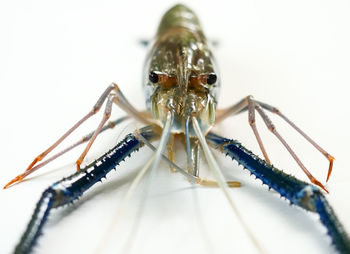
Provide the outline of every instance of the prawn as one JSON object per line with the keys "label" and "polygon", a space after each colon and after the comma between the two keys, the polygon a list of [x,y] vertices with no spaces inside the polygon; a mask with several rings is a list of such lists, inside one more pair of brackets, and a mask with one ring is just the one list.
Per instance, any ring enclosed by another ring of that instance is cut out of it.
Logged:
{"label": "prawn", "polygon": [[[275,107],[248,96],[230,107],[222,110],[216,108],[218,95],[220,88],[220,78],[217,73],[215,60],[196,16],[191,10],[182,5],[176,5],[165,14],[159,26],[156,38],[151,47],[145,64],[144,83],[147,111],[143,112],[136,110],[123,94],[119,86],[113,83],[104,91],[92,109],[49,148],[35,158],[26,170],[8,183],[5,188],[21,181],[30,174],[67,151],[84,142],[89,142],[77,162],[77,173],[53,184],[43,193],[25,233],[16,248],[15,253],[30,253],[38,238],[51,210],[74,201],[93,185],[98,182],[128,156],[155,139],[159,139],[160,143],[155,153],[146,165],[154,171],[162,157],[163,150],[167,149],[171,171],[175,168],[194,183],[205,185],[218,185],[223,191],[232,208],[235,209],[227,187],[239,187],[240,183],[236,181],[226,181],[209,147],[216,148],[241,164],[270,188],[278,192],[292,203],[305,209],[319,214],[322,222],[326,227],[337,250],[343,254],[349,251],[349,238],[323,194],[328,191],[323,184],[315,178],[280,134],[266,113],[270,111],[281,117],[327,158],[329,165],[327,181],[331,175],[334,158],[315,142]],[[85,157],[99,134],[106,129],[113,127],[116,122],[107,124],[114,103],[132,117],[148,126],[126,136],[119,144],[94,162],[82,169],[80,167]],[[255,124],[255,113],[259,114],[268,128],[285,147],[309,179],[312,184],[306,183],[286,174],[272,166],[269,156]],[[265,160],[260,159],[236,141],[226,139],[211,132],[214,125],[228,117],[247,111],[249,122]],[[87,135],[77,143],[50,158],[46,161],[40,162],[68,136],[84,122],[100,110],[106,101],[103,118],[95,131]],[[184,145],[187,157],[187,170],[182,170],[174,164],[174,138],[181,140]],[[199,162],[199,153],[201,148],[216,181],[208,181],[200,177]]]}

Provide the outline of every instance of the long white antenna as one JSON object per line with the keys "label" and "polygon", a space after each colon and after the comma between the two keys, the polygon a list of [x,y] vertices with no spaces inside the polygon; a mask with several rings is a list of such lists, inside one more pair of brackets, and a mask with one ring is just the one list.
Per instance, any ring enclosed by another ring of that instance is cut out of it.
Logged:
{"label": "long white antenna", "polygon": [[261,253],[266,253],[256,239],[253,234],[243,220],[232,199],[229,193],[229,188],[223,175],[214,157],[211,152],[203,134],[198,123],[197,119],[193,115],[192,119],[193,127],[201,145],[207,161],[212,172],[215,178],[228,201],[232,209],[242,226],[257,249]]}
{"label": "long white antenna", "polygon": [[158,165],[163,151],[167,143],[173,120],[173,114],[170,112],[168,112],[167,119],[164,127],[162,133],[159,145],[156,151],[137,175],[130,186],[117,211],[112,222],[109,227],[101,241],[96,248],[95,253],[102,253],[105,246],[104,242],[108,242],[109,238],[112,234],[113,230],[116,226],[125,208],[136,188],[147,171],[152,165],[150,180],[152,177],[154,172]]}
{"label": "long white antenna", "polygon": [[135,190],[137,186],[143,177],[154,161],[155,159],[155,155],[157,154],[153,154],[152,156],[147,162],[137,175],[130,186],[119,207],[115,215],[113,220],[108,228],[105,233],[100,242],[97,246],[94,253],[102,253],[106,242],[108,243],[109,239],[112,234],[113,230],[117,224],[127,204]]}
{"label": "long white antenna", "polygon": [[168,140],[171,128],[174,118],[173,113],[170,111],[168,111],[167,115],[167,119],[164,127],[162,133],[159,145],[156,151],[156,153],[155,160],[152,167],[151,173],[155,171],[155,170],[158,166],[159,162],[161,158],[162,153],[165,147]]}

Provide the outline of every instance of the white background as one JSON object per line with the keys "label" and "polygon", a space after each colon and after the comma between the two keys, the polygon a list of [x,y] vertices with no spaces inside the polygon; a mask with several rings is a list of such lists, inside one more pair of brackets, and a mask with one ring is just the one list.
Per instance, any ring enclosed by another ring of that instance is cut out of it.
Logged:
{"label": "white background", "polygon": [[[146,51],[138,43],[139,39],[152,38],[162,14],[176,2],[170,1],[105,1],[88,1],[1,1],[0,6],[0,102],[1,115],[0,138],[1,167],[0,182],[1,187],[25,169],[34,157],[41,152],[88,111],[108,84],[116,81],[137,109],[144,109],[144,100],[141,87],[142,66]],[[275,105],[336,158],[333,175],[327,186],[330,191],[328,198],[346,229],[350,232],[349,114],[348,95],[350,59],[349,45],[350,5],[348,1],[250,1],[185,1],[198,14],[208,38],[219,41],[219,45],[215,51],[221,71],[222,87],[219,106],[228,106],[249,94],[262,101]],[[170,174],[166,164],[162,164],[150,185],[141,184],[109,238],[104,238],[129,185],[136,173],[151,154],[145,148],[108,176],[107,181],[96,185],[77,203],[53,213],[36,248],[35,253],[256,253],[255,249],[235,217],[219,189],[193,188],[180,174]],[[215,153],[219,163],[227,178],[241,181],[244,187],[231,190],[232,197],[247,224],[267,253],[334,253],[323,227],[314,215],[292,206],[271,191],[221,154]],[[53,182],[74,172],[74,163],[83,147],[34,174],[30,180],[0,192],[0,253],[11,253],[25,228],[42,191]],[[278,128],[313,174],[324,183],[328,166],[327,160],[293,130],[277,118],[273,117]],[[308,180],[288,154],[258,119],[258,126],[274,165],[304,180]],[[225,136],[237,139],[256,153],[261,154],[247,121],[247,115],[243,114],[226,120],[214,130]],[[86,160],[91,161],[109,149],[129,131],[140,125],[136,123],[129,123],[100,137]],[[98,125],[101,114],[92,120],[65,144],[70,143]],[[177,160],[180,165],[186,165],[183,150],[179,144]],[[123,114],[118,108],[112,114],[116,117]],[[105,248],[94,251],[102,241]],[[144,189],[148,189],[148,199],[144,200]]]}

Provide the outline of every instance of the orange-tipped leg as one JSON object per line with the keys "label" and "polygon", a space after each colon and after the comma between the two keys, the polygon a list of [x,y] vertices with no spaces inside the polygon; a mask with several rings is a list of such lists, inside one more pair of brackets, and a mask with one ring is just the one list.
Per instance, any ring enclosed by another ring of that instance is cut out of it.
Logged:
{"label": "orange-tipped leg", "polygon": [[26,170],[27,171],[34,167],[35,164],[40,161],[55,148],[67,137],[76,129],[83,123],[88,119],[99,111],[104,102],[108,96],[116,87],[116,85],[112,84],[104,91],[96,103],[93,107],[92,110],[81,119],[72,127],[62,136],[53,144],[47,149],[33,160],[33,161],[28,167]]}
{"label": "orange-tipped leg", "polygon": [[[112,84],[104,91],[94,106],[92,110],[81,119],[62,136],[53,144],[47,149],[42,153],[36,157],[28,167],[24,173],[18,176],[8,183],[4,188],[6,188],[14,183],[19,181],[32,172],[33,172],[34,166],[40,161],[55,148],[68,136],[83,123],[92,116],[97,113],[103,104],[106,99],[111,93],[114,89],[117,89],[117,86],[114,84]],[[35,168],[38,169],[38,167]]]}
{"label": "orange-tipped leg", "polygon": [[6,184],[3,188],[4,189],[8,188],[10,186],[15,183],[20,181],[23,180],[24,176],[22,174],[17,176],[16,177]]}
{"label": "orange-tipped leg", "polygon": [[78,160],[77,159],[76,164],[77,171],[80,171],[81,167],[80,169],[80,166],[82,162],[83,161]]}
{"label": "orange-tipped leg", "polygon": [[330,163],[329,166],[327,177],[326,181],[327,183],[329,179],[332,172],[333,164],[333,163],[335,159],[333,156],[329,155],[328,154],[328,159]]}
{"label": "orange-tipped leg", "polygon": [[299,166],[307,176],[312,183],[320,187],[325,191],[329,193],[327,189],[310,173],[300,160],[295,153],[288,144],[277,131],[276,128],[272,122],[269,118],[265,113],[262,108],[258,103],[256,106],[257,113],[258,112],[264,121],[267,127],[279,140],[285,147],[290,154],[292,156]]}
{"label": "orange-tipped leg", "polygon": [[326,182],[328,182],[329,178],[331,174],[333,165],[334,157],[332,156],[321,147],[307,135],[298,127],[290,120],[283,114],[280,111],[280,110],[275,107],[259,101],[256,101],[260,106],[269,111],[276,114],[282,118],[284,120],[298,132],[310,143],[326,157],[330,163],[327,176]]}
{"label": "orange-tipped leg", "polygon": [[80,156],[76,162],[77,171],[80,171],[80,166],[86,155],[91,147],[97,136],[101,131],[104,125],[109,118],[111,114],[112,107],[114,98],[115,98],[115,94],[111,93],[113,94],[110,94],[107,101],[105,110],[103,118],[100,123],[93,135],[89,141],[83,152]]}
{"label": "orange-tipped leg", "polygon": [[323,190],[329,194],[329,191],[325,188],[323,184],[319,182],[316,178],[312,177],[313,178],[309,178],[312,183],[318,186],[323,189]]}
{"label": "orange-tipped leg", "polygon": [[[80,120],[61,137],[52,145],[42,153],[34,159],[32,163],[28,167],[24,173],[18,176],[7,184],[5,187],[6,188],[12,184],[21,180],[28,175],[69,150],[78,145],[82,143],[87,141],[86,139],[70,148],[66,149],[59,153],[53,156],[49,159],[42,163],[36,166],[35,165],[40,161],[55,148],[68,136],[83,123],[92,116],[98,112],[108,96],[108,101],[106,106],[105,115],[101,123],[93,134],[87,139],[90,140],[84,151],[80,157],[77,162],[77,170],[80,171],[80,166],[83,160],[97,136],[101,132],[105,129],[114,127],[114,124],[103,127],[107,120],[110,116],[110,113],[113,102],[120,106],[123,109],[132,116],[141,121],[146,123],[150,123],[146,116],[145,116],[135,109],[127,100],[121,92],[116,84],[112,83],[102,94],[96,103],[91,111]],[[118,123],[128,118],[129,117],[125,117],[115,122]]]}
{"label": "orange-tipped leg", "polygon": [[[78,141],[61,151],[46,160],[35,166],[29,169],[28,169],[23,173],[15,178],[7,184],[4,188],[5,189],[12,185],[14,183],[21,181],[30,174],[34,172],[40,168],[46,165],[57,158],[68,152],[78,146],[90,140],[93,135],[96,132],[94,131],[84,136]],[[128,116],[114,120],[113,122],[109,122],[108,124],[103,127],[99,134],[107,130],[115,127],[115,126],[129,118]],[[35,163],[39,161],[38,159]]]}
{"label": "orange-tipped leg", "polygon": [[36,157],[33,161],[28,167],[26,170],[27,171],[29,171],[32,167],[33,169],[33,167],[37,162],[41,161],[46,154],[42,155],[44,154],[40,154],[40,155]]}

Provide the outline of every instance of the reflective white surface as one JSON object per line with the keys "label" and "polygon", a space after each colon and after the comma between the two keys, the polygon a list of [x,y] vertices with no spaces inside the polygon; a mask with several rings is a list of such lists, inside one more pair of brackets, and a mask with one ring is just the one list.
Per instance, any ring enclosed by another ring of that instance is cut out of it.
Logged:
{"label": "reflective white surface", "polygon": [[[126,96],[139,110],[145,108],[141,85],[145,50],[136,42],[140,39],[152,38],[162,14],[176,2],[162,1],[119,2],[115,1],[62,1],[54,4],[46,1],[14,1],[0,4],[0,105],[2,119],[0,129],[1,168],[0,181],[1,186],[23,171],[35,156],[44,150],[90,109],[104,89],[112,82],[118,83]],[[349,3],[345,1],[320,2],[316,1],[295,1],[291,2],[271,1],[185,1],[199,16],[208,37],[220,42],[215,53],[221,70],[222,86],[219,106],[228,106],[249,94],[260,100],[276,106],[335,157],[334,172],[327,186],[331,193],[327,197],[346,229],[350,232],[349,171],[350,111],[347,99],[350,66]],[[105,241],[101,253],[257,253],[240,226],[219,189],[192,187],[182,175],[169,173],[168,166],[163,163],[148,187],[147,181],[141,184],[114,230]],[[246,222],[268,253],[334,253],[318,217],[292,206],[271,191],[221,154],[215,153],[225,175],[229,179],[241,180],[243,187],[231,190],[233,199]],[[136,154],[111,173],[103,184],[98,184],[74,205],[53,212],[34,253],[93,253],[103,239],[122,199],[136,173],[150,156],[150,152],[146,147],[143,152]],[[42,191],[53,182],[75,171],[74,163],[83,147],[34,174],[29,181],[0,192],[0,253],[11,253],[25,228]],[[294,131],[278,118],[273,117],[277,127],[313,174],[324,183],[328,166],[327,160]],[[259,118],[257,124],[274,165],[302,179],[308,180],[285,150],[266,129]],[[256,153],[261,154],[248,123],[246,113],[226,120],[214,130],[225,136],[237,139]],[[141,124],[128,124],[127,130],[122,127],[99,138],[88,157],[89,162],[109,149],[118,139]],[[101,113],[79,130],[66,144],[70,143],[97,126]],[[178,144],[177,164],[185,165],[184,149]],[[121,110],[114,108],[113,117],[121,115]],[[202,173],[207,166],[203,158]],[[148,198],[144,194],[148,188]]]}

